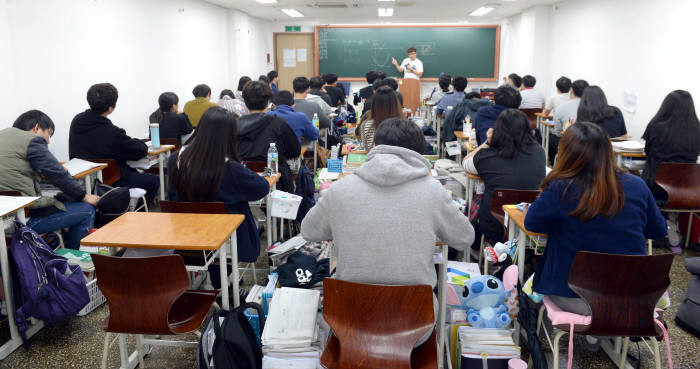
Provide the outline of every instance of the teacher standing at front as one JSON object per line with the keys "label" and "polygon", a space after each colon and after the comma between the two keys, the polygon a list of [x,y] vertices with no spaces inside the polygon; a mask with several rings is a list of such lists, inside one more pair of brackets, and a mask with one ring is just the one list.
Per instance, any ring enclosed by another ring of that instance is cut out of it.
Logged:
{"label": "teacher standing at front", "polygon": [[399,64],[395,58],[392,58],[392,62],[399,73],[403,73],[403,81],[400,87],[400,92],[402,93],[404,100],[404,106],[414,112],[417,110],[420,105],[420,79],[423,73],[423,64],[421,60],[417,58],[417,49],[411,46],[407,51],[408,56]]}

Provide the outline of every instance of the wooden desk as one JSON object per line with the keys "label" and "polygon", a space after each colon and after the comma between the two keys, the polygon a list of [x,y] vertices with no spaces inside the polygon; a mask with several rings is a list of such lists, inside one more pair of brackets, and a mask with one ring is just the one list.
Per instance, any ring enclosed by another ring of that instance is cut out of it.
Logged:
{"label": "wooden desk", "polygon": [[[502,208],[504,210],[508,224],[508,240],[517,240],[517,253],[516,257],[517,261],[519,277],[521,283],[524,283],[523,279],[524,275],[525,252],[527,237],[546,237],[546,234],[532,232],[527,230],[524,225],[524,217],[523,212],[517,209],[515,205],[503,205]],[[516,231],[518,232],[516,237]]]}
{"label": "wooden desk", "polygon": [[164,179],[164,166],[166,154],[170,151],[176,147],[173,145],[162,145],[157,149],[150,147],[148,149],[148,156],[152,157],[157,155],[158,159],[159,170],[160,188],[160,200],[165,200]]}
{"label": "wooden desk", "polygon": [[[26,222],[24,214],[24,208],[38,199],[38,197],[26,197],[0,196],[0,270],[2,274],[2,286],[4,293],[7,310],[7,315],[10,332],[10,339],[0,347],[0,360],[5,358],[15,350],[22,345],[22,340],[17,328],[14,315],[15,313],[14,301],[12,291],[12,275],[9,268],[8,249],[6,242],[4,230],[4,217],[12,218],[17,217],[21,222]],[[26,333],[27,339],[35,334],[44,326],[44,322],[32,318]]]}
{"label": "wooden desk", "polygon": [[[460,153],[458,156],[457,160],[460,164],[461,166],[461,150],[463,146],[463,141],[469,141],[469,134],[465,134],[463,131],[455,130],[453,132],[456,137],[460,147]],[[470,152],[475,149],[468,143],[466,147],[467,148],[467,152]]]}
{"label": "wooden desk", "polygon": [[304,145],[302,145],[301,148],[300,152],[300,156],[298,157],[303,158],[304,154],[307,152],[308,148]]}
{"label": "wooden desk", "polygon": [[640,159],[646,159],[646,154],[643,152],[621,152],[613,150],[613,152],[616,158],[616,162],[618,166],[618,167],[622,168],[623,160],[623,158]]}
{"label": "wooden desk", "polygon": [[[104,163],[99,163],[97,166],[72,176],[76,180],[84,179],[86,194],[92,194],[92,185],[91,178],[94,173],[97,177],[102,182],[102,173],[101,175],[102,170],[106,168],[108,165]],[[65,166],[66,162],[61,162],[59,163]]]}

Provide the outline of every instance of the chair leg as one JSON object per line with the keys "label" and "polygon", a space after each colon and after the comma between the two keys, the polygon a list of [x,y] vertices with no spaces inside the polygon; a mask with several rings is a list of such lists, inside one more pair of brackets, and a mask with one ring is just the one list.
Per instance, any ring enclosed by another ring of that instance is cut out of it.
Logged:
{"label": "chair leg", "polygon": [[688,223],[685,241],[685,248],[687,249],[689,245],[689,241],[691,236],[691,232],[694,214],[695,213],[691,212],[690,211],[688,219]]}
{"label": "chair leg", "polygon": [[257,279],[255,266],[255,262],[251,262],[253,263],[250,263],[253,275],[254,284],[257,285]]}
{"label": "chair leg", "polygon": [[145,196],[141,198],[143,200],[143,204],[144,210],[145,212],[149,212],[148,206]]}
{"label": "chair leg", "polygon": [[106,334],[104,344],[101,366],[102,369],[106,369],[107,365],[107,359],[110,342],[111,334],[110,332],[106,332]]}
{"label": "chair leg", "polygon": [[661,369],[660,356],[659,346],[658,342],[655,337],[649,337],[649,339],[648,340],[652,342],[654,359],[655,367],[657,369]]}
{"label": "chair leg", "polygon": [[141,339],[142,336],[140,334],[136,334],[135,337],[137,353],[139,361],[140,369],[144,369],[145,367],[143,351],[143,347]]}
{"label": "chair leg", "polygon": [[562,336],[568,332],[563,331],[559,331],[555,334],[554,339],[553,346],[552,351],[553,349],[553,364],[552,369],[558,369],[559,361],[559,341]]}
{"label": "chair leg", "polygon": [[627,355],[629,343],[629,339],[628,337],[624,337],[623,339],[622,350],[620,357],[620,361],[618,365],[619,369],[624,369],[627,362]]}
{"label": "chair leg", "polygon": [[650,239],[647,240],[648,255],[652,255],[653,251],[652,253],[652,240]]}
{"label": "chair leg", "polygon": [[538,337],[539,335],[541,326],[543,322],[543,317],[545,309],[545,307],[543,303],[539,310],[538,315],[536,329],[536,333]]}
{"label": "chair leg", "polygon": [[[482,264],[481,263],[483,256],[484,245],[485,239],[483,234],[482,234],[480,242],[480,248],[478,256],[478,264]],[[470,249],[468,249],[467,252],[470,252]],[[485,272],[484,270],[484,274],[486,274]]]}

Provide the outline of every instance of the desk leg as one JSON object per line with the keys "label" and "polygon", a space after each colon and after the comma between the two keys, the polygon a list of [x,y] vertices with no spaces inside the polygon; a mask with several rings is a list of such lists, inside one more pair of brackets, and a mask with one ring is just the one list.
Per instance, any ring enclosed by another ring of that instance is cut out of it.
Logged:
{"label": "desk leg", "polygon": [[457,142],[458,142],[459,152],[456,157],[457,161],[461,167],[462,165],[462,143],[461,139],[458,139]]}
{"label": "desk leg", "polygon": [[239,280],[238,260],[237,249],[237,240],[236,231],[234,230],[230,237],[230,247],[231,259],[233,278],[232,282],[233,284],[233,297],[234,303],[233,308],[240,306]]}
{"label": "desk leg", "polygon": [[[517,240],[518,246],[517,244],[518,256],[518,274],[520,282],[524,285],[524,268],[526,253],[526,245],[525,247],[527,236],[524,230],[519,229],[518,232],[519,235]],[[514,228],[517,227],[513,222],[512,225]]]}
{"label": "desk leg", "polygon": [[448,254],[447,249],[448,245],[444,245],[441,247],[442,251],[442,262],[439,266],[438,271],[438,297],[439,305],[437,325],[438,324],[437,330],[438,342],[438,368],[443,368],[445,340],[446,303],[446,269]]}
{"label": "desk leg", "polygon": [[313,155],[314,171],[313,175],[315,176],[315,174],[317,170],[317,151],[318,141],[315,141],[313,144]]}
{"label": "desk leg", "polygon": [[438,153],[438,158],[442,158],[441,153],[442,152],[440,138],[441,140],[441,136],[440,127],[441,119],[436,119],[436,133],[438,150],[437,155]]}
{"label": "desk leg", "polygon": [[[222,309],[229,310],[230,308],[229,304],[228,287],[229,280],[227,270],[227,248],[225,244],[219,249],[219,254],[220,258],[219,262],[220,272],[221,289],[222,303]],[[233,285],[236,286],[233,293],[236,293],[238,284],[237,282]],[[238,265],[234,265],[234,269],[236,269]],[[235,233],[234,231],[233,237],[235,237]]]}
{"label": "desk leg", "polygon": [[616,157],[616,163],[619,168],[622,168],[622,157],[619,153],[615,153],[614,151],[614,153]]}
{"label": "desk leg", "polygon": [[84,177],[85,186],[86,194],[90,194],[92,193],[91,186],[91,175],[88,175]]}
{"label": "desk leg", "polygon": [[164,161],[165,153],[160,153],[158,156],[159,169],[160,187],[160,200],[165,200],[164,181]]}
{"label": "desk leg", "polygon": [[272,228],[271,205],[272,199],[271,194],[273,191],[271,188],[270,191],[267,196],[266,201],[266,229],[267,245],[268,249],[272,244],[272,233],[273,235]]}

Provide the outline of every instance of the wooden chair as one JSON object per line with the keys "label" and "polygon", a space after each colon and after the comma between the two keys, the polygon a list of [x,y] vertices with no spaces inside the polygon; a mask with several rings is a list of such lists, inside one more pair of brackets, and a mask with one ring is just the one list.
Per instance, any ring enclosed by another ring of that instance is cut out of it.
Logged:
{"label": "wooden chair", "polygon": [[261,161],[244,161],[245,166],[249,169],[254,172],[259,173],[263,172],[265,167],[267,166],[267,162]]}
{"label": "wooden chair", "polygon": [[668,194],[668,201],[661,210],[667,212],[689,213],[689,218],[685,242],[685,246],[688,246],[691,234],[691,229],[694,213],[700,212],[700,164],[690,163],[659,163],[655,182]]}
{"label": "wooden chair", "polygon": [[[523,203],[521,202],[531,203],[535,201],[541,191],[537,190],[526,190],[504,189],[495,189],[492,195],[490,207],[490,214],[500,223],[503,228],[504,235],[502,239],[497,241],[503,242],[507,241],[508,235],[508,231],[507,224],[505,224],[505,213],[502,209],[503,205],[509,205]],[[483,253],[485,237],[482,231],[478,262],[480,265],[483,257],[484,260],[484,273],[487,273],[488,264],[487,260],[483,256]]]}
{"label": "wooden chair", "polygon": [[[591,316],[584,316],[562,311],[546,296],[538,318],[538,334],[542,321],[542,315],[545,310],[557,331],[554,335],[553,349],[554,359],[554,369],[558,364],[558,342],[562,335],[568,332],[595,336],[624,337],[621,353],[613,348],[609,340],[601,339],[601,345],[608,355],[622,368],[626,362],[629,337],[649,337],[652,344],[656,367],[660,369],[660,362],[658,344],[655,337],[661,333],[661,329],[654,320],[655,306],[670,284],[669,273],[673,258],[672,254],[642,256],[620,255],[582,251],[577,253],[572,265],[568,279],[568,286],[589,304],[592,312]],[[573,348],[571,338],[568,347]],[[569,352],[570,361],[574,352]],[[547,333],[547,340],[552,343]]]}
{"label": "wooden chair", "polygon": [[438,363],[436,333],[434,329],[428,341],[414,349],[415,345],[421,337],[434,328],[433,295],[432,289],[429,285],[395,286],[362,284],[328,278],[324,279],[324,303],[323,316],[333,330],[320,361],[327,369],[412,368],[437,368]]}
{"label": "wooden chair", "polygon": [[[176,146],[172,149],[171,153],[177,153],[181,147],[180,140],[176,138],[161,138],[160,141],[161,146],[166,145],[171,145]],[[145,173],[159,175],[159,168],[156,166],[144,170]],[[167,156],[166,158],[166,165],[164,168],[164,175],[167,176]]]}
{"label": "wooden chair", "polygon": [[[61,248],[65,247],[64,241],[60,230],[53,231],[49,232],[39,235],[45,240],[47,240],[47,235],[52,234],[57,237],[59,244],[57,248]],[[9,190],[11,191],[0,191],[0,196],[8,196],[19,197],[23,196],[20,191]],[[29,213],[29,208],[24,208],[24,213],[27,217]],[[11,244],[8,240],[7,245]]]}
{"label": "wooden chair", "polygon": [[[122,258],[93,254],[98,286],[106,298],[110,313],[103,323],[103,329],[107,334],[105,339],[102,362],[102,369],[106,368],[106,362],[112,333],[136,335],[136,342],[140,366],[144,367],[143,356],[141,348],[141,335],[170,335],[187,333],[198,329],[207,315],[219,292],[211,291],[187,290],[190,282],[181,257],[177,255],[172,255],[143,258]],[[162,344],[171,343],[163,340]]]}
{"label": "wooden chair", "polygon": [[[220,202],[179,202],[162,200],[160,203],[162,212],[167,213],[186,213],[209,214],[227,214],[228,211],[224,203]],[[207,271],[207,257],[205,252],[182,250],[175,250],[175,253],[180,255],[185,261],[185,265],[204,266],[203,271]],[[249,270],[252,271],[254,283],[257,284],[257,280],[255,266],[255,262],[249,264],[243,269],[243,274]],[[239,278],[244,278],[242,273]]]}
{"label": "wooden chair", "polygon": [[533,130],[537,128],[537,118],[536,113],[542,113],[543,109],[539,108],[523,108],[518,110],[522,111],[526,115],[530,124],[530,129]]}

